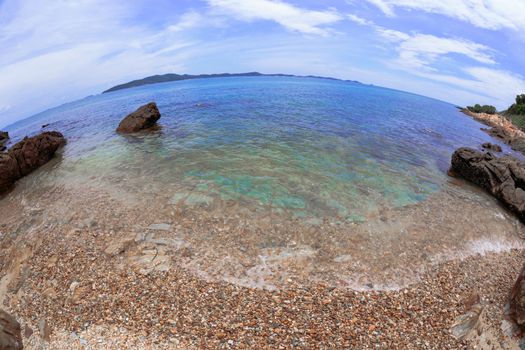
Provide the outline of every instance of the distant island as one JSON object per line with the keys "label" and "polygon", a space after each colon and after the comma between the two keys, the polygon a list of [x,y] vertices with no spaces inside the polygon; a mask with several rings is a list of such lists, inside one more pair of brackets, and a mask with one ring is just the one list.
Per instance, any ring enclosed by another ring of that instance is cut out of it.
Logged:
{"label": "distant island", "polygon": [[257,72],[250,72],[246,73],[231,73],[209,74],[192,75],[184,74],[183,75],[170,73],[171,74],[157,75],[151,76],[141,79],[131,81],[123,84],[117,85],[102,92],[105,93],[111,92],[140,86],[159,83],[196,79],[213,78],[236,77],[260,77],[264,76],[271,77],[287,77],[310,78],[324,79],[348,82],[356,84],[363,84],[358,81],[338,79],[336,78],[308,75],[309,76],[302,76],[287,74],[265,74]]}

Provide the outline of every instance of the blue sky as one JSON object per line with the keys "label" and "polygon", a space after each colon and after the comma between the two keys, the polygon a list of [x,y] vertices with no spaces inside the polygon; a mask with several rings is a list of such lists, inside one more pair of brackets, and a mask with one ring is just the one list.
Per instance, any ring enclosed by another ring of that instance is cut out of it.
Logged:
{"label": "blue sky", "polygon": [[132,1],[86,0],[0,0],[0,127],[51,107],[92,94],[96,94],[116,84],[154,74],[171,73],[209,73],[259,71],[265,73],[313,74],[349,79],[414,92],[462,105],[478,103],[494,104],[499,108],[506,108],[518,93],[525,93],[525,0],[341,0],[337,1],[255,0],[136,0]]}

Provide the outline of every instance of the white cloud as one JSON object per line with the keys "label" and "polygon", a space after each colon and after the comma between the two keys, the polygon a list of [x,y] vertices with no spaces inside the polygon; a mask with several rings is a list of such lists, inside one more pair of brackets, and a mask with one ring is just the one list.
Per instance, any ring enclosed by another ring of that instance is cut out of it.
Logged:
{"label": "white cloud", "polygon": [[525,29],[525,21],[522,16],[525,12],[525,1],[521,0],[366,0],[376,6],[387,16],[395,16],[395,8],[420,10],[426,12],[439,14],[464,21],[481,28],[494,30],[506,28],[516,30],[521,30]]}
{"label": "white cloud", "polygon": [[382,28],[378,28],[377,30],[378,32],[381,36],[389,41],[396,42],[400,42],[409,40],[411,36],[409,34],[394,30]]}
{"label": "white cloud", "polygon": [[462,39],[455,39],[438,37],[431,35],[417,34],[404,39],[398,48],[399,52],[399,59],[398,63],[414,68],[427,67],[442,55],[457,54],[463,55],[473,60],[486,64],[494,64],[495,62],[492,56],[492,50],[486,46]]}
{"label": "white cloud", "polygon": [[348,14],[347,17],[349,20],[357,24],[365,26],[373,26],[374,24],[373,22],[358,16],[354,14]]}
{"label": "white cloud", "polygon": [[331,30],[328,26],[344,19],[335,9],[330,9],[322,11],[304,9],[282,1],[276,0],[207,0],[208,4],[214,9],[226,15],[230,15],[239,20],[244,21],[266,20],[275,22],[290,30],[306,34],[325,35],[329,34]]}
{"label": "white cloud", "polygon": [[199,13],[195,11],[189,11],[182,15],[179,22],[175,24],[168,27],[168,31],[169,30],[173,32],[178,32],[196,27],[206,22],[206,19]]}
{"label": "white cloud", "polygon": [[[455,90],[460,89],[462,95],[474,97],[476,96],[485,98],[486,103],[494,104],[501,108],[507,107],[509,101],[520,91],[525,91],[525,80],[520,75],[491,66],[497,66],[494,56],[495,51],[487,46],[460,38],[446,38],[417,33],[410,34],[378,27],[376,29],[381,37],[395,44],[399,56],[387,63],[391,68],[404,70],[410,74],[448,86]],[[453,76],[449,71],[445,72],[436,64],[442,60],[451,58],[450,54],[463,56],[468,59],[449,61],[446,67],[450,69],[451,62],[458,74]],[[472,66],[473,63],[483,64],[487,66]]]}

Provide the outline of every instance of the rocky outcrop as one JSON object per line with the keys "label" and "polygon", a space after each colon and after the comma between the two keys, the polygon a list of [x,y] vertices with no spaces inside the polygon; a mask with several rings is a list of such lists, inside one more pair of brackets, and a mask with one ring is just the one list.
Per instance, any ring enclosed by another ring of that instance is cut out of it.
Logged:
{"label": "rocky outcrop", "polygon": [[5,191],[11,187],[16,180],[28,174],[49,161],[60,147],[65,144],[65,140],[62,134],[58,132],[45,132],[33,137],[27,137],[13,146],[7,153],[0,154],[0,193]]}
{"label": "rocky outcrop", "polygon": [[0,131],[0,152],[5,150],[5,145],[7,142],[9,138],[9,136],[8,132]]}
{"label": "rocky outcrop", "polygon": [[485,189],[498,199],[506,206],[517,215],[522,222],[525,222],[525,165],[514,158],[510,156],[496,157],[489,152],[485,153],[469,148],[460,148],[454,152],[452,159],[451,174],[461,177]]}
{"label": "rocky outcrop", "polygon": [[520,328],[525,329],[525,265],[524,265],[511,291],[508,314],[511,318]]}
{"label": "rocky outcrop", "polygon": [[20,324],[10,315],[4,311],[0,309],[0,350],[19,350],[23,349],[23,345],[22,340]]}
{"label": "rocky outcrop", "polygon": [[65,144],[65,140],[62,134],[55,131],[45,132],[32,137],[27,137],[13,146],[7,153],[11,156],[16,159],[21,176],[24,176],[28,174],[49,161],[58,149]]}
{"label": "rocky outcrop", "polygon": [[488,143],[483,143],[482,146],[483,149],[496,152],[502,152],[502,150],[501,146],[487,142]]}
{"label": "rocky outcrop", "polygon": [[161,116],[156,104],[152,102],[141,107],[134,112],[130,114],[121,121],[117,129],[117,132],[122,133],[132,133],[147,129],[153,127],[160,118]]}
{"label": "rocky outcrop", "polygon": [[510,146],[513,150],[518,151],[525,154],[525,138],[522,132],[501,126],[495,126],[489,129],[481,129],[491,136],[496,138],[502,141],[506,144]]}
{"label": "rocky outcrop", "polygon": [[7,190],[13,185],[15,181],[21,177],[19,170],[18,165],[15,159],[6,153],[0,153],[0,193],[1,193]]}

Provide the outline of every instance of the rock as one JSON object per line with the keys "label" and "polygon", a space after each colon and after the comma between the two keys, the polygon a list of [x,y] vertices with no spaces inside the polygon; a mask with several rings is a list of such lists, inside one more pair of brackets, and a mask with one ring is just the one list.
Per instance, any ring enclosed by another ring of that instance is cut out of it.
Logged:
{"label": "rock", "polygon": [[130,114],[121,121],[117,129],[117,132],[122,133],[132,133],[147,129],[153,127],[160,118],[161,116],[156,104],[152,102],[141,107],[134,112]]}
{"label": "rock", "polygon": [[45,124],[44,124],[40,127],[43,129],[49,126],[51,124],[47,123]]}
{"label": "rock", "polygon": [[0,193],[4,192],[13,186],[14,182],[21,177],[17,161],[13,157],[6,153],[0,153]]}
{"label": "rock", "polygon": [[27,325],[25,325],[24,330],[24,337],[26,338],[30,338],[32,336],[33,332],[33,330]]}
{"label": "rock", "polygon": [[38,135],[31,137],[27,137],[22,140],[9,149],[8,154],[15,158],[18,164],[21,176],[24,176],[30,173],[50,160],[58,149],[60,147],[64,145],[66,141],[61,133],[54,131],[49,132],[44,132]]}
{"label": "rock", "polygon": [[41,338],[44,340],[48,342],[50,341],[51,333],[51,329],[47,321],[45,320],[40,320],[38,325]]}
{"label": "rock", "polygon": [[4,151],[5,149],[5,143],[6,145],[8,138],[9,140],[9,136],[8,132],[0,131],[0,151]]}
{"label": "rock", "polygon": [[23,347],[20,324],[10,315],[4,311],[0,309],[0,349],[5,350],[19,350],[23,349]]}
{"label": "rock", "polygon": [[11,187],[16,180],[30,173],[50,160],[53,156],[59,147],[65,144],[66,141],[61,133],[52,131],[54,132],[44,132],[36,136],[31,137],[27,137],[10,148],[8,152],[0,154],[0,193],[5,191]]}
{"label": "rock", "polygon": [[502,152],[502,150],[501,146],[487,142],[488,143],[483,143],[482,146],[483,149],[492,151],[497,152]]}
{"label": "rock", "polygon": [[511,319],[521,328],[525,330],[525,265],[524,265],[511,291],[510,297],[509,308],[508,312]]}
{"label": "rock", "polygon": [[171,229],[171,225],[166,223],[158,223],[156,224],[152,224],[148,226],[148,229],[153,230],[168,231]]}
{"label": "rock", "polygon": [[458,339],[464,339],[473,331],[477,328],[483,308],[481,304],[477,303],[467,310],[467,312],[457,317],[456,318],[454,323],[451,328],[451,334]]}
{"label": "rock", "polygon": [[490,135],[501,140],[505,143],[509,145],[513,150],[521,152],[525,154],[525,139],[517,132],[509,129],[502,126],[495,126],[489,129],[481,129]]}
{"label": "rock", "polygon": [[467,180],[481,187],[493,195],[518,216],[521,221],[525,223],[525,165],[520,162],[516,159],[510,156],[496,157],[490,153],[485,153],[469,148],[460,148],[453,153],[452,160],[452,165],[450,172]]}

